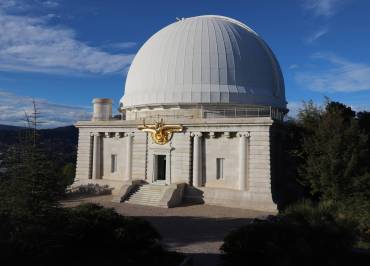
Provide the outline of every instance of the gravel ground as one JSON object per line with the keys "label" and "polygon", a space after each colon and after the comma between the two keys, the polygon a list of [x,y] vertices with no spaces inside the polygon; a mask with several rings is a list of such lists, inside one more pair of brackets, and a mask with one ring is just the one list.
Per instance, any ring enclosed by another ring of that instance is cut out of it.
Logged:
{"label": "gravel ground", "polygon": [[72,207],[83,202],[91,202],[98,203],[106,207],[113,207],[117,212],[126,216],[134,216],[143,218],[149,221],[161,234],[163,243],[168,249],[188,254],[193,257],[195,265],[216,265],[219,259],[220,249],[224,236],[231,230],[240,227],[252,218],[265,218],[269,213],[248,210],[206,205],[194,205],[182,206],[170,209],[129,204],[127,203],[111,203],[111,196],[100,196],[98,197],[93,197],[68,200],[63,203],[66,207]]}

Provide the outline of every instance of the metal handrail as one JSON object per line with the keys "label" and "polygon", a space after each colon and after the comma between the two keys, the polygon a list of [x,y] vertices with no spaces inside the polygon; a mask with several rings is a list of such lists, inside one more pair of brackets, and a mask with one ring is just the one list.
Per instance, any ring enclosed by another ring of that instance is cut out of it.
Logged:
{"label": "metal handrail", "polygon": [[[240,108],[242,107],[228,108],[208,108],[206,109],[203,107],[200,108],[199,118],[205,118],[209,119],[216,118],[241,118],[264,117],[272,117],[270,118],[281,120],[284,115],[282,111],[277,108],[274,108],[270,106],[268,107],[246,107]],[[193,115],[179,114],[162,114],[156,113],[158,114],[151,115],[147,113],[143,113],[137,112],[139,113],[135,113],[135,119],[139,120],[144,118],[147,119],[156,119],[158,120],[162,118],[195,118],[197,117]]]}

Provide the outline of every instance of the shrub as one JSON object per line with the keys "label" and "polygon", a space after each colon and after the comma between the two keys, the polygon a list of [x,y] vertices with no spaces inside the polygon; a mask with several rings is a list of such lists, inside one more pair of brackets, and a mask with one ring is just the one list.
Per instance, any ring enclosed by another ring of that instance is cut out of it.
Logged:
{"label": "shrub", "polygon": [[277,223],[270,221],[254,220],[249,224],[233,231],[225,237],[224,242],[220,249],[225,253],[222,256],[224,265],[253,265],[258,262],[258,265],[290,265],[292,262],[288,250],[288,245],[294,245],[295,240],[292,235],[293,228],[287,226],[283,224]]}
{"label": "shrub", "polygon": [[350,220],[345,218],[339,219],[335,214],[335,206],[328,204],[316,208],[309,203],[303,203],[287,209],[283,214],[276,217],[271,217],[266,220],[255,220],[248,224],[234,231],[227,235],[221,248],[224,253],[222,257],[225,265],[246,265],[249,260],[253,266],[257,261],[259,265],[312,265],[316,264],[323,265],[340,265],[350,256],[352,248],[355,242],[355,230],[354,223]]}
{"label": "shrub", "polygon": [[76,167],[74,163],[66,163],[61,170],[61,175],[60,173],[62,180],[63,178],[63,182],[65,185],[67,187],[73,184],[75,176],[76,172],[75,174]]}
{"label": "shrub", "polygon": [[[93,204],[85,204],[69,211],[68,223],[64,234],[69,236],[64,243],[70,258],[74,258],[75,264],[80,265],[87,263],[90,265],[112,265],[118,262],[129,265],[135,263],[135,265],[143,265],[148,262],[155,263],[155,259],[158,254],[159,258],[164,252],[159,243],[160,236],[152,226],[146,221],[141,219],[124,217],[116,213],[113,209],[109,209]],[[92,256],[81,256],[81,252],[86,252],[86,254],[95,254]],[[97,256],[97,254],[105,254],[102,256]]]}
{"label": "shrub", "polygon": [[26,262],[31,265],[53,265],[57,266],[104,265],[178,265],[183,256],[165,251],[159,243],[160,236],[154,228],[145,220],[121,216],[112,209],[105,208],[94,204],[84,204],[72,209],[64,209],[60,208],[43,217],[15,217],[5,213],[0,213],[0,246],[1,252],[0,265],[18,265]]}
{"label": "shrub", "polygon": [[67,195],[70,196],[77,196],[75,197],[82,196],[91,196],[108,195],[112,193],[112,188],[111,188],[107,185],[92,184],[89,184],[85,185],[81,185],[77,187],[70,189],[72,190],[67,191]]}

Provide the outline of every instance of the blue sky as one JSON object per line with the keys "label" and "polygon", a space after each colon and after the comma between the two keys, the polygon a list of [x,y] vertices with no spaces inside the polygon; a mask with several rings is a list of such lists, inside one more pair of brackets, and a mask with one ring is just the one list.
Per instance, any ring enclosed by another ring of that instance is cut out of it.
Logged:
{"label": "blue sky", "polygon": [[322,102],[324,96],[343,102],[357,110],[370,109],[370,1],[364,0],[228,0],[158,0],[154,1],[144,0],[0,0],[0,123],[19,125],[25,111],[29,110],[33,98],[37,101],[41,112],[50,127],[70,124],[79,119],[86,119],[91,109],[91,101],[93,97],[108,97],[113,99],[116,106],[123,93],[124,83],[128,67],[135,54],[143,43],[153,34],[179,17],[213,14],[228,16],[244,22],[263,37],[275,53],[281,65],[285,77],[287,99],[293,115],[302,101],[312,99],[318,103]]}

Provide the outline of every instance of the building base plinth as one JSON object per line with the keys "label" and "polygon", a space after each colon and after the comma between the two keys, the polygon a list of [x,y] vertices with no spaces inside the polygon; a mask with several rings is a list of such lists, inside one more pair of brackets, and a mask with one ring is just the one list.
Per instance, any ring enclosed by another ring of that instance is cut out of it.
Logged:
{"label": "building base plinth", "polygon": [[205,204],[221,206],[235,208],[247,209],[260,211],[269,212],[273,214],[278,213],[278,209],[276,204],[272,200],[271,194],[263,193],[255,193],[248,191],[243,191],[231,189],[215,188],[208,188],[204,187],[196,188],[188,186],[184,195],[184,199],[189,202],[205,203]]}

